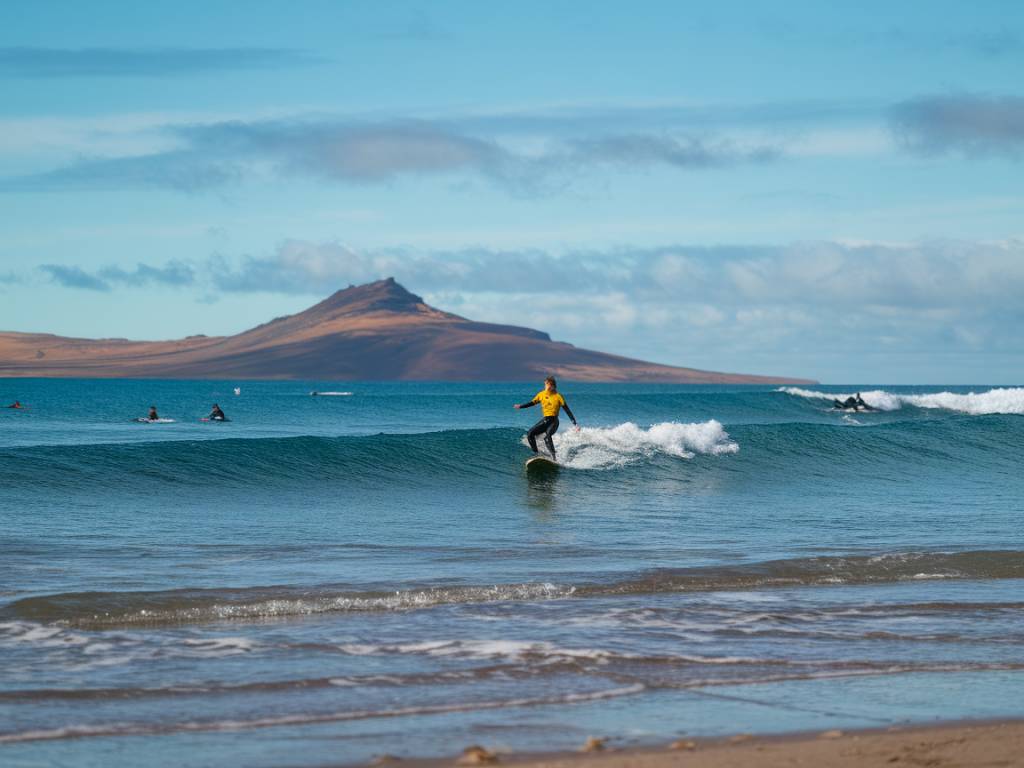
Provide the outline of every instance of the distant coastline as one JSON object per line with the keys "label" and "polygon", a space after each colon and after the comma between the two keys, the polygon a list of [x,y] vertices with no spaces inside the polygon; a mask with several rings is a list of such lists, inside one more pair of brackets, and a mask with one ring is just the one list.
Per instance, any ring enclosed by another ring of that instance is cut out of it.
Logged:
{"label": "distant coastline", "polygon": [[227,338],[196,335],[173,341],[134,341],[126,339],[83,339],[44,334],[0,332],[0,377],[87,378],[248,379],[289,379],[371,381],[528,381],[552,374],[580,382],[629,382],[715,384],[814,384],[813,380],[796,377],[715,372],[642,361],[591,350],[552,340],[547,333],[524,327],[478,322],[433,308],[391,278],[360,286],[349,286],[299,314],[279,318]]}

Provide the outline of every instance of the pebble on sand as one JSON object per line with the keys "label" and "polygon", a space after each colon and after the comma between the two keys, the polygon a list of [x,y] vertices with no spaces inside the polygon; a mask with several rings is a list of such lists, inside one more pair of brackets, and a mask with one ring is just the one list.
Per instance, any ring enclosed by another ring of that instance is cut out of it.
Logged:
{"label": "pebble on sand", "polygon": [[680,739],[675,741],[674,741],[669,745],[669,749],[674,750],[695,750],[697,746],[695,741],[684,739]]}
{"label": "pebble on sand", "polygon": [[590,736],[587,740],[584,745],[580,748],[579,752],[597,752],[606,750],[606,738],[601,738]]}
{"label": "pebble on sand", "polygon": [[473,745],[466,748],[456,762],[457,765],[479,765],[492,764],[498,762],[498,756],[494,753],[478,745]]}

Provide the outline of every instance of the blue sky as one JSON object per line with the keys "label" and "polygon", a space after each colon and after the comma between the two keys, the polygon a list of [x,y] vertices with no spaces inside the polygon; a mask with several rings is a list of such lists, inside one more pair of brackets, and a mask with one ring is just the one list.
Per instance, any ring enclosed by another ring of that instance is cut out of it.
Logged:
{"label": "blue sky", "polygon": [[337,288],[391,275],[435,305],[478,319],[529,325],[576,344],[668,363],[720,370],[798,375],[838,382],[1019,383],[1024,373],[1024,6],[1014,2],[958,3],[656,3],[177,3],[172,7],[104,2],[7,4],[0,11],[0,329],[91,336],[172,337],[231,333],[307,306]]}

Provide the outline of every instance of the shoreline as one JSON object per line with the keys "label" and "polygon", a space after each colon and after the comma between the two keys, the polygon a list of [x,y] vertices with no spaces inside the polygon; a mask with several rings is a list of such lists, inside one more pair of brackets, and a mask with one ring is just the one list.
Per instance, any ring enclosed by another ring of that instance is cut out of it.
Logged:
{"label": "shoreline", "polygon": [[442,758],[400,758],[381,754],[368,765],[406,765],[415,768],[437,768],[455,765],[503,765],[521,768],[730,768],[791,768],[795,766],[849,768],[890,768],[902,766],[998,766],[1002,768],[1024,768],[1024,718],[1018,719],[948,721],[931,724],[911,724],[883,728],[761,734],[740,733],[720,738],[683,737],[661,745],[615,747],[615,739],[592,737],[575,752],[490,752],[487,748],[469,746],[461,753]]}

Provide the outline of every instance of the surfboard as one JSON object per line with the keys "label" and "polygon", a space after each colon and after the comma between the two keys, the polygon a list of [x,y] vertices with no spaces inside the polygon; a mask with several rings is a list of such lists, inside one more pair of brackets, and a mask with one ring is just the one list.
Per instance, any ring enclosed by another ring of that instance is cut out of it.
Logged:
{"label": "surfboard", "polygon": [[142,417],[134,419],[135,422],[139,423],[156,424],[173,423],[176,421],[174,419],[164,418],[159,418],[154,420]]}
{"label": "surfboard", "polygon": [[552,471],[558,469],[560,466],[558,462],[547,456],[543,455],[537,455],[528,459],[525,463],[526,471]]}

